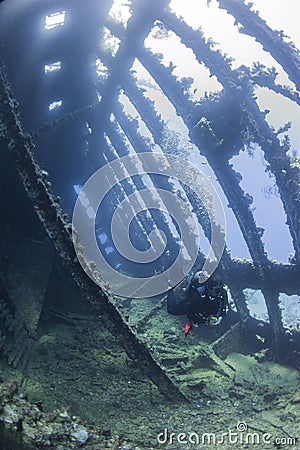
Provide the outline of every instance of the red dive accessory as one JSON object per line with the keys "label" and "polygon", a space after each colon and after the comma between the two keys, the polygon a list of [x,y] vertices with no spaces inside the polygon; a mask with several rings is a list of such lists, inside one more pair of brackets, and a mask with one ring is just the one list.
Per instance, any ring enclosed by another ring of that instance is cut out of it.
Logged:
{"label": "red dive accessory", "polygon": [[184,331],[184,335],[187,336],[191,330],[192,328],[192,322],[193,321],[187,320]]}

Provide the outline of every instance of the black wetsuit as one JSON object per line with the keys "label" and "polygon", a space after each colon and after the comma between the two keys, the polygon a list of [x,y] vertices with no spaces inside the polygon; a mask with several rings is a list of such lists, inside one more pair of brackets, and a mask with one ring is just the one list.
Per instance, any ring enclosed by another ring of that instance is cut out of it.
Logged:
{"label": "black wetsuit", "polygon": [[182,315],[186,314],[188,319],[195,324],[207,324],[209,316],[222,317],[226,315],[228,307],[228,298],[227,293],[223,286],[215,286],[211,283],[205,283],[197,288],[190,284],[183,299],[177,298],[173,291],[169,291],[167,299],[167,308],[169,313],[175,315]]}

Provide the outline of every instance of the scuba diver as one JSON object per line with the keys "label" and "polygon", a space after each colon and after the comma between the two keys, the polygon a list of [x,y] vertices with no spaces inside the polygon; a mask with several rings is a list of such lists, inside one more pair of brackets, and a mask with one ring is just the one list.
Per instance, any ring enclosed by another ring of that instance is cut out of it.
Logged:
{"label": "scuba diver", "polygon": [[185,291],[184,297],[176,295],[173,290],[169,291],[167,298],[167,309],[170,314],[177,315],[182,315],[186,314],[188,319],[185,326],[184,334],[187,336],[194,325],[197,326],[200,324],[211,325],[218,325],[227,313],[229,308],[227,291],[225,290],[224,285],[220,278],[216,276],[208,279],[204,283],[200,281],[201,274],[203,273],[199,271],[194,274],[188,287]]}

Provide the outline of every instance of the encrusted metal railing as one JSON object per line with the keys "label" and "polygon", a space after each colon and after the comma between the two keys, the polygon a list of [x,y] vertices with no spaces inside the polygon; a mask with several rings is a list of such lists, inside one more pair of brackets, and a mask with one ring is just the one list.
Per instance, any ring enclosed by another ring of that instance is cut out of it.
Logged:
{"label": "encrusted metal railing", "polygon": [[[66,222],[64,215],[57,198],[53,195],[41,170],[34,159],[34,145],[29,135],[24,134],[18,114],[17,104],[12,95],[6,76],[3,65],[0,69],[0,139],[2,159],[5,160],[4,152],[8,152],[20,177],[28,197],[45,230],[52,242],[63,263],[70,272],[74,280],[99,316],[100,320],[117,339],[124,348],[129,356],[141,366],[144,371],[165,394],[176,399],[186,399],[185,395],[181,392],[179,387],[175,386],[166,373],[155,360],[146,344],[136,336],[131,328],[124,320],[118,309],[107,295],[84,272],[76,256],[72,240],[70,224]],[[0,291],[0,300],[5,301]]]}

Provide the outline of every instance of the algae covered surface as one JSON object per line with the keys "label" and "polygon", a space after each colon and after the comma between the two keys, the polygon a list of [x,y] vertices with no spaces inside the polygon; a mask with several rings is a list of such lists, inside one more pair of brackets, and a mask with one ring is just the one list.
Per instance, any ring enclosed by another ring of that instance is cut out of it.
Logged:
{"label": "algae covered surface", "polygon": [[[130,359],[94,314],[67,314],[57,317],[50,316],[40,323],[37,339],[26,369],[21,371],[4,364],[2,374],[2,392],[10,381],[15,379],[18,385],[10,396],[2,396],[2,408],[1,417],[9,428],[19,431],[30,448],[157,449],[195,449],[210,448],[214,449],[251,448],[255,449],[282,448],[298,449],[300,405],[299,375],[296,370],[267,361],[260,363],[256,355],[247,355],[236,352],[229,353],[223,361],[214,353],[211,346],[197,335],[197,329],[188,341],[182,335],[182,322],[169,317],[163,309],[144,328],[141,335],[148,340],[153,351],[176,382],[190,398],[190,402],[178,402],[161,394],[158,389],[140,370],[139,365]],[[137,310],[148,307],[140,301],[136,306],[132,321],[139,316]],[[25,406],[36,409],[35,415],[24,411]]]}

